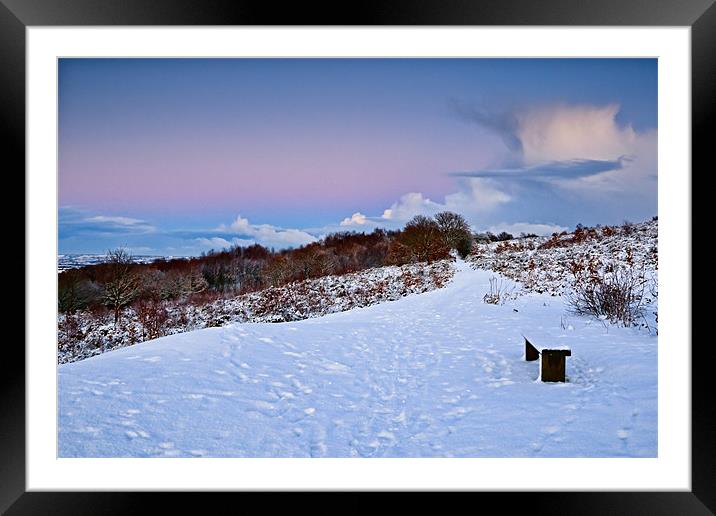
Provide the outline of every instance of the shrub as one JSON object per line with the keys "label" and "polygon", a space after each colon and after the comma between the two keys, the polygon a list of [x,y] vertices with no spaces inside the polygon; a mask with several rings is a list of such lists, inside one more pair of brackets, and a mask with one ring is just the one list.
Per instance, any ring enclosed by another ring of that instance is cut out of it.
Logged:
{"label": "shrub", "polygon": [[161,301],[153,300],[139,300],[134,306],[137,317],[142,327],[142,336],[143,340],[150,340],[164,335],[164,329],[169,318],[168,312]]}
{"label": "shrub", "polygon": [[625,220],[622,225],[622,230],[625,235],[631,235],[634,231],[634,224],[627,220]]}
{"label": "shrub", "polygon": [[58,324],[58,346],[61,351],[67,351],[77,342],[83,339],[85,335],[82,329],[79,318],[76,314],[68,314],[63,318],[61,318]]}
{"label": "shrub", "polygon": [[606,237],[612,236],[616,234],[616,229],[610,226],[605,226],[602,230],[602,235]]}
{"label": "shrub", "polygon": [[507,296],[503,290],[503,285],[502,280],[495,277],[491,277],[489,281],[490,285],[490,291],[483,296],[483,302],[490,304],[503,304],[505,301]]}
{"label": "shrub", "polygon": [[619,268],[610,272],[601,271],[592,266],[584,266],[574,263],[571,268],[574,279],[573,291],[566,297],[573,313],[583,315],[590,315],[626,326],[632,326],[636,324],[637,319],[643,316],[643,308],[642,304],[646,282],[643,270],[639,271],[632,268]]}
{"label": "shrub", "polygon": [[402,265],[414,262],[414,255],[409,247],[397,241],[390,242],[388,249],[388,253],[384,262],[388,265]]}

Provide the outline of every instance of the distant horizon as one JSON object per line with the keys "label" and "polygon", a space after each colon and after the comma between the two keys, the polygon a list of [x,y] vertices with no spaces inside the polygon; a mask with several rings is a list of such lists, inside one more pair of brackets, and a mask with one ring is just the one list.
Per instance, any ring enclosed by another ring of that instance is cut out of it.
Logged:
{"label": "distant horizon", "polygon": [[430,215],[445,210],[462,214],[477,231],[549,234],[577,226],[647,220],[657,213],[657,59],[78,59],[59,60],[59,254],[104,254],[108,248],[124,247],[136,255],[189,257],[214,249],[255,243],[279,249],[304,245],[338,230],[398,229],[416,214]]}

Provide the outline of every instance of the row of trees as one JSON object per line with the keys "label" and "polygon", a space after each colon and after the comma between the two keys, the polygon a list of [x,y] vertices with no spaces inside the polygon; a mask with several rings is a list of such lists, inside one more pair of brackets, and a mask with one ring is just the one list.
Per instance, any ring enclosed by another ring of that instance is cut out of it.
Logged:
{"label": "row of trees", "polygon": [[257,244],[210,252],[199,257],[188,259],[159,260],[148,264],[133,263],[132,257],[124,249],[110,250],[105,263],[69,270],[59,274],[59,311],[69,313],[80,309],[111,310],[116,324],[124,308],[132,303],[138,312],[153,314],[164,301],[182,299],[196,302],[228,295],[236,295],[297,281],[329,275],[339,275],[374,267],[433,261],[448,258],[452,248],[464,258],[470,251],[473,239],[469,226],[461,215],[444,211],[434,217],[416,216],[401,230],[393,231],[377,229],[370,233],[342,232],[329,235],[320,241],[299,248],[275,252]]}

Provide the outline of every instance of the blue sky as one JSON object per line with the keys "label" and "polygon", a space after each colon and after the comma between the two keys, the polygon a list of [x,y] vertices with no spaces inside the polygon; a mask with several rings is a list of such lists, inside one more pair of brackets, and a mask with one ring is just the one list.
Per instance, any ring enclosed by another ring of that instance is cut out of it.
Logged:
{"label": "blue sky", "polygon": [[274,247],[299,246],[334,230],[370,231],[375,227],[398,227],[415,214],[430,214],[443,209],[459,210],[477,230],[500,228],[545,231],[577,225],[641,220],[656,214],[657,66],[656,59],[61,59],[59,71],[59,252],[102,252],[122,244],[137,254],[189,255],[226,244],[259,242]]}

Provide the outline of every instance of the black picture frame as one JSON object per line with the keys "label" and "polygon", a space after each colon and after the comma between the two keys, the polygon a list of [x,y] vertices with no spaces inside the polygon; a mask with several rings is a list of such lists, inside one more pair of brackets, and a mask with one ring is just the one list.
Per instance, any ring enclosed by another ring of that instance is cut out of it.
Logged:
{"label": "black picture frame", "polygon": [[[705,167],[714,136],[716,77],[716,7],[713,0],[615,0],[583,2],[568,0],[521,0],[481,1],[454,0],[359,2],[349,8],[336,2],[329,8],[301,3],[275,5],[271,2],[215,0],[0,0],[0,125],[4,150],[7,176],[25,169],[25,30],[27,26],[146,25],[541,25],[691,26],[692,42],[692,168]],[[714,447],[716,405],[711,401],[710,371],[713,355],[711,344],[706,339],[699,342],[674,343],[692,348],[692,488],[691,492],[510,493],[481,493],[481,506],[494,501],[505,511],[518,510],[526,505],[531,514],[713,514],[716,509],[716,465]],[[172,505],[185,509],[198,495],[183,493],[75,493],[25,492],[25,350],[6,341],[0,362],[3,371],[0,377],[0,512],[11,514],[123,514],[153,510],[150,498],[160,497],[163,510],[170,510]],[[370,498],[351,496],[356,501],[340,506],[362,512],[376,509]],[[225,512],[237,510],[224,502]],[[220,494],[222,501],[233,494]]]}

